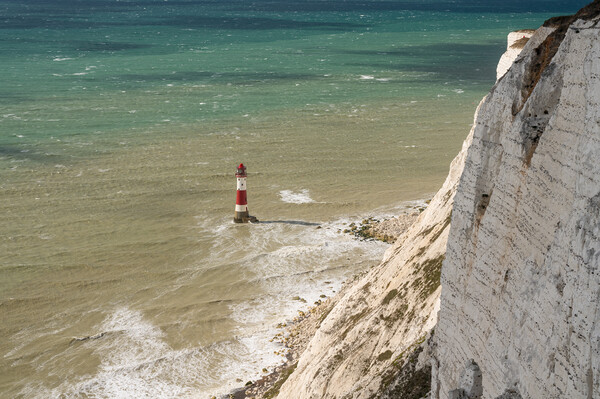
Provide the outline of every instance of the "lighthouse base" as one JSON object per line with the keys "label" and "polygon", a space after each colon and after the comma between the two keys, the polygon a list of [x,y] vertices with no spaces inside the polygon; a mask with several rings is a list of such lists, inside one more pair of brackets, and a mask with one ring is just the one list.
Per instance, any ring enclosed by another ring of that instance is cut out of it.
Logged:
{"label": "lighthouse base", "polygon": [[248,211],[243,211],[241,212],[235,212],[233,221],[236,223],[246,223],[250,222],[251,223],[256,223],[260,221],[255,217],[250,215],[249,215]]}

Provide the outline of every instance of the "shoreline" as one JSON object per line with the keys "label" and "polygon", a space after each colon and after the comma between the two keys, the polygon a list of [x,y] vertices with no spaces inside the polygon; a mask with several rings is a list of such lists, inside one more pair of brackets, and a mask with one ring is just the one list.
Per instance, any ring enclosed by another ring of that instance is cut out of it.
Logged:
{"label": "shoreline", "polygon": [[[276,397],[282,385],[295,369],[301,356],[323,321],[346,291],[356,281],[369,270],[364,270],[343,282],[340,290],[330,297],[320,299],[306,311],[300,310],[295,318],[290,321],[277,324],[282,331],[275,335],[271,340],[280,344],[285,355],[285,360],[270,371],[263,367],[264,376],[255,381],[249,381],[242,387],[236,388],[227,394],[211,397],[211,399],[271,399]],[[430,199],[424,201],[424,205],[417,205],[409,209],[405,213],[388,219],[380,220],[371,217],[364,219],[358,223],[351,223],[343,233],[353,235],[359,240],[379,240],[393,245],[412,224],[429,203]]]}

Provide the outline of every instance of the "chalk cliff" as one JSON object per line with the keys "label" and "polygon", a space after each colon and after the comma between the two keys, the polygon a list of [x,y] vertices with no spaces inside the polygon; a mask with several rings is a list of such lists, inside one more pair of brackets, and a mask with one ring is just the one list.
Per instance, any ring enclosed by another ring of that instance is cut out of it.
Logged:
{"label": "chalk cliff", "polygon": [[[501,395],[526,398],[600,398],[600,392],[600,6],[597,0],[572,18],[558,18],[549,21],[533,35],[511,68],[497,83],[480,107],[475,122],[472,141],[454,201],[450,234],[442,275],[441,307],[435,336],[436,346],[433,374],[433,398],[495,398]],[[476,374],[478,378],[463,380],[461,376]]]}
{"label": "chalk cliff", "polygon": [[498,82],[477,109],[473,128],[451,166],[448,178],[425,211],[387,252],[382,263],[359,278],[344,291],[328,314],[276,397],[284,399],[433,398],[600,398],[600,61],[599,20],[600,0],[596,1],[573,17],[556,18],[539,29],[516,51],[509,50],[504,62],[511,65],[507,72],[500,73]]}
{"label": "chalk cliff", "polygon": [[519,30],[508,34],[507,41],[507,48],[505,53],[501,57],[497,66],[497,80],[501,78],[509,69],[531,37],[536,32],[533,30]]}

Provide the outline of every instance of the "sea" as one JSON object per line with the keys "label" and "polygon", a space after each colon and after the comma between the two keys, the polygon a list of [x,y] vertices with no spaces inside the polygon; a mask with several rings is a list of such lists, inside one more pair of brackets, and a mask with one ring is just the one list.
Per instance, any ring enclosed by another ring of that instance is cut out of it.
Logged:
{"label": "sea", "polygon": [[[0,398],[211,398],[256,379],[282,362],[285,350],[273,338],[283,325],[318,301],[336,294],[343,282],[377,264],[390,244],[361,240],[343,231],[369,217],[380,219],[421,208],[442,183],[471,126],[476,105],[495,83],[495,69],[511,30],[539,27],[547,17],[576,12],[586,1],[519,0],[0,0]],[[260,224],[233,224],[237,166],[241,162],[247,167],[248,207]]]}

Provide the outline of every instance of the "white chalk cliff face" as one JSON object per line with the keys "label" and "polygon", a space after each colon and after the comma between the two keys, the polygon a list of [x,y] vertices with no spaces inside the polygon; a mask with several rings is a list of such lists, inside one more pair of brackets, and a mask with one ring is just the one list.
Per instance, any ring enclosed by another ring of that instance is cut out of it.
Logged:
{"label": "white chalk cliff face", "polygon": [[459,397],[460,380],[466,365],[478,365],[481,372],[482,398],[495,398],[509,391],[524,398],[600,398],[600,24],[598,14],[600,2],[596,1],[575,20],[560,19],[536,31],[508,72],[501,78],[481,105],[476,116],[472,141],[454,201],[446,258],[443,265],[441,304],[435,335],[436,347],[432,383],[432,398]]}
{"label": "white chalk cliff face", "polygon": [[508,34],[507,41],[507,48],[505,53],[501,57],[497,66],[497,80],[501,78],[509,69],[535,31],[531,30],[519,30]]}

